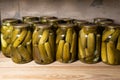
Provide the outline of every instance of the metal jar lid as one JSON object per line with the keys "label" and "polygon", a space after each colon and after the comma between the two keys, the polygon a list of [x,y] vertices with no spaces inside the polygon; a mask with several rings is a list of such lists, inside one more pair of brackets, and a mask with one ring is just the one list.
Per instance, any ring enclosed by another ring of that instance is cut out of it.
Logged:
{"label": "metal jar lid", "polygon": [[114,20],[107,18],[94,18],[94,23],[98,23],[102,21],[108,21],[112,23],[114,23]]}
{"label": "metal jar lid", "polygon": [[22,18],[24,22],[28,22],[35,21],[39,21],[39,18],[34,16],[23,16]]}
{"label": "metal jar lid", "polygon": [[24,23],[20,23],[13,26],[15,28],[25,28],[29,26],[28,24]]}
{"label": "metal jar lid", "polygon": [[51,26],[47,24],[46,24],[39,23],[35,24],[35,27],[43,29],[47,29],[52,27]]}
{"label": "metal jar lid", "polygon": [[4,25],[8,25],[9,26],[11,24],[15,24],[21,22],[19,19],[13,18],[6,18],[2,20],[2,24]]}
{"label": "metal jar lid", "polygon": [[71,28],[75,25],[71,24],[58,24],[58,27],[63,28]]}

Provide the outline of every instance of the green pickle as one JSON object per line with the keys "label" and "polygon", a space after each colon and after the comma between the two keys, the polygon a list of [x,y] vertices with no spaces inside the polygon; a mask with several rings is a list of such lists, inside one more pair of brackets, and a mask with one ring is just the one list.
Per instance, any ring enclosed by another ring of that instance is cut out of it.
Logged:
{"label": "green pickle", "polygon": [[52,30],[50,25],[46,24],[36,24],[36,26],[33,33],[32,38],[33,53],[33,57],[35,62],[39,64],[49,64],[55,61],[55,38],[54,31]]}
{"label": "green pickle", "polygon": [[11,57],[11,52],[10,54],[11,48],[11,39],[12,33],[14,29],[13,30],[13,25],[20,23],[21,21],[17,19],[11,18],[7,18],[2,20],[1,34],[1,47],[3,55],[7,57]]}
{"label": "green pickle", "polygon": [[76,52],[77,46],[77,42],[76,44],[77,40],[77,35],[75,30],[74,29],[73,24],[60,24],[59,23],[58,28],[56,32],[56,36],[57,34],[56,39],[56,60],[63,63],[70,63],[75,61],[77,56]]}
{"label": "green pickle", "polygon": [[111,24],[107,26],[103,32],[102,39],[101,55],[102,61],[103,62],[107,64],[114,65],[120,65],[120,44],[119,46],[120,42],[120,25],[116,24]]}
{"label": "green pickle", "polygon": [[85,63],[90,63],[90,64],[99,62],[100,60],[100,55],[101,43],[100,45],[101,40],[101,36],[97,29],[99,28],[94,24],[92,23],[86,23],[88,24],[83,24],[81,29],[79,30],[78,41],[78,56],[79,60]]}
{"label": "green pickle", "polygon": [[22,23],[18,23],[20,24],[17,24],[13,26],[13,30],[11,40],[11,57],[13,61],[14,62],[20,64],[28,63],[29,62],[33,60],[32,53],[32,33],[30,29],[28,24]]}

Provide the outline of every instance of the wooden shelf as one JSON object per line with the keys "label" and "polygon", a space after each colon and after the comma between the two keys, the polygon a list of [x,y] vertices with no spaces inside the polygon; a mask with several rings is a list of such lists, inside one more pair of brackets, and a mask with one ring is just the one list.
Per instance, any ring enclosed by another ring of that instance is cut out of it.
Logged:
{"label": "wooden shelf", "polygon": [[10,58],[5,58],[1,53],[0,56],[0,80],[29,80],[27,79],[34,80],[39,80],[37,79],[42,80],[120,80],[120,66],[115,66],[107,65],[101,62],[96,64],[86,64],[82,63],[79,61],[77,61],[73,63],[69,64],[65,64],[57,62],[57,61],[51,64],[47,65],[39,65],[37,64],[33,61],[29,63],[25,64],[16,64],[12,62]]}

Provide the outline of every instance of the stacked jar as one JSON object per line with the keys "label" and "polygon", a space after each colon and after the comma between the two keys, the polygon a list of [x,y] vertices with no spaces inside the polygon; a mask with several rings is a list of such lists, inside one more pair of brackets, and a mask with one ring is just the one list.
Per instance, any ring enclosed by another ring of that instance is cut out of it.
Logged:
{"label": "stacked jar", "polygon": [[55,58],[55,40],[54,42],[55,38],[54,31],[52,30],[50,25],[44,24],[37,24],[34,26],[36,26],[32,36],[33,51],[33,57],[36,63],[41,64],[48,64],[54,62]]}
{"label": "stacked jar", "polygon": [[114,24],[110,24],[112,25],[108,25],[103,32],[102,39],[102,44],[101,53],[102,61],[107,64],[116,65],[120,64],[120,25]]}
{"label": "stacked jar", "polygon": [[56,48],[57,46],[56,55],[56,60],[60,62],[66,63],[70,63],[76,60],[76,55],[77,55],[76,51],[77,45],[76,46],[77,42],[76,44],[77,40],[77,35],[75,30],[74,29],[73,24],[60,24],[59,23],[58,28],[56,32],[56,36],[57,34],[56,39]]}
{"label": "stacked jar", "polygon": [[78,41],[78,54],[79,60],[85,63],[94,63],[99,62],[100,58],[101,40],[100,41],[101,37],[101,36],[97,29],[99,28],[94,24],[90,23],[88,24],[86,24],[82,25],[82,27],[79,32]]}
{"label": "stacked jar", "polygon": [[7,19],[5,19],[2,21],[1,34],[1,43],[2,53],[7,57],[11,57],[10,50],[11,52],[11,38],[13,29],[13,25],[17,24],[21,21],[20,20],[11,18]]}
{"label": "stacked jar", "polygon": [[11,57],[13,61],[13,62],[21,64],[30,62],[30,60],[31,62],[33,58],[32,57],[32,47],[31,42],[32,44],[32,37],[31,39],[32,35],[31,29],[30,29],[28,24],[24,24],[22,23],[20,24],[16,24],[14,27],[14,28],[12,32],[11,43],[12,44],[11,51]]}

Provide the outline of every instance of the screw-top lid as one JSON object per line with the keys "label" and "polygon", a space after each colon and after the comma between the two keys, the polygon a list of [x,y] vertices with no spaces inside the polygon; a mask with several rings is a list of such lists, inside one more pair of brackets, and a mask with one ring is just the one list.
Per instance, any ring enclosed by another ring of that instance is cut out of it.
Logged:
{"label": "screw-top lid", "polygon": [[24,16],[23,19],[24,22],[28,22],[37,21],[39,20],[39,18],[34,16]]}
{"label": "screw-top lid", "polygon": [[47,21],[50,22],[57,22],[58,20],[58,18],[48,18]]}
{"label": "screw-top lid", "polygon": [[47,24],[37,23],[36,25],[35,23],[35,27],[44,29],[51,28],[51,26]]}
{"label": "screw-top lid", "polygon": [[58,24],[58,27],[63,28],[69,28],[75,26],[72,24]]}
{"label": "screw-top lid", "polygon": [[112,23],[114,22],[114,20],[107,18],[94,18],[94,23],[98,23],[102,21],[105,22],[103,21],[108,21]]}
{"label": "screw-top lid", "polygon": [[28,27],[28,24],[22,23],[20,23],[13,26],[15,28],[23,28]]}
{"label": "screw-top lid", "polygon": [[82,27],[82,25],[90,23],[88,21],[84,20],[76,20],[75,19],[74,24],[80,28]]}
{"label": "screw-top lid", "polygon": [[19,21],[19,19],[13,18],[6,18],[1,21],[4,23],[15,23]]}
{"label": "screw-top lid", "polygon": [[105,27],[107,28],[111,28],[111,29],[115,28],[119,28],[120,30],[120,24],[110,24]]}
{"label": "screw-top lid", "polygon": [[83,24],[84,29],[85,28],[92,29],[97,29],[97,25],[93,23],[85,23],[87,24]]}
{"label": "screw-top lid", "polygon": [[65,22],[73,21],[73,19],[69,18],[61,18],[62,21],[67,21]]}
{"label": "screw-top lid", "polygon": [[102,26],[106,26],[110,24],[113,24],[113,22],[109,21],[101,21],[97,23]]}

